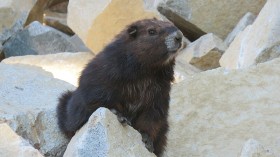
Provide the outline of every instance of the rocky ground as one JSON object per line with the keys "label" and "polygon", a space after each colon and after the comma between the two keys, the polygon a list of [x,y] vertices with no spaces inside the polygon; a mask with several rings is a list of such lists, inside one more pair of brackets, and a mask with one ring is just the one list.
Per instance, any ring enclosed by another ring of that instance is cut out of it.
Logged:
{"label": "rocky ground", "polygon": [[187,47],[177,58],[175,73],[175,80],[172,86],[169,116],[170,130],[168,134],[168,143],[163,157],[280,157],[280,86],[280,16],[280,0],[248,0],[244,1],[236,0],[229,1],[207,0],[120,0],[77,0],[6,0],[0,2],[0,145],[0,157],[43,157],[59,157],[64,156],[87,157],[91,156],[122,157],[156,156],[147,151],[138,132],[129,126],[122,126],[117,120],[116,116],[105,108],[101,108],[94,112],[87,123],[82,127],[69,142],[59,130],[56,121],[56,107],[59,95],[66,90],[74,90],[81,71],[87,63],[91,59],[126,25],[138,19],[155,17],[173,22],[190,42]]}

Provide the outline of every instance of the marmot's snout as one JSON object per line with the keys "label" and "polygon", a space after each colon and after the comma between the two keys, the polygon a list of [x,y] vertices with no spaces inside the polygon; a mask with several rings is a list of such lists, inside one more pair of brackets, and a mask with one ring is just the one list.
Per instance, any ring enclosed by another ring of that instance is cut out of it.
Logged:
{"label": "marmot's snout", "polygon": [[177,34],[174,39],[176,41],[174,42],[182,43],[182,40],[183,36],[181,32],[179,31],[177,31]]}
{"label": "marmot's snout", "polygon": [[167,36],[165,40],[165,43],[169,52],[175,53],[179,50],[183,48],[185,44],[183,42],[183,35],[181,31],[178,30],[174,32]]}

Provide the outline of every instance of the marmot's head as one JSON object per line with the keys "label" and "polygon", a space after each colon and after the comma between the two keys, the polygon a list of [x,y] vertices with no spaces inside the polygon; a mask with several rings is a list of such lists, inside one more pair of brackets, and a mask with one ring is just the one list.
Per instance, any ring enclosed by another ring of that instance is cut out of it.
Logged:
{"label": "marmot's head", "polygon": [[127,52],[126,53],[131,56],[137,59],[142,64],[151,66],[154,65],[162,65],[167,64],[171,61],[175,59],[177,52],[181,50],[184,46],[186,44],[182,41],[183,35],[172,23],[162,21],[155,19],[147,19],[143,20],[137,21],[130,25],[116,37],[118,38],[122,38],[122,41],[124,41]]}

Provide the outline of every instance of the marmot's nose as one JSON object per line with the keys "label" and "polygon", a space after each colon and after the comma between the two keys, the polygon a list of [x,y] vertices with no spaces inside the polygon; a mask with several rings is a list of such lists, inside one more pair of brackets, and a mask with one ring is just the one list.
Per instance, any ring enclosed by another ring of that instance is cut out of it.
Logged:
{"label": "marmot's nose", "polygon": [[183,36],[181,32],[179,31],[178,31],[174,39],[176,42],[181,43],[182,41]]}

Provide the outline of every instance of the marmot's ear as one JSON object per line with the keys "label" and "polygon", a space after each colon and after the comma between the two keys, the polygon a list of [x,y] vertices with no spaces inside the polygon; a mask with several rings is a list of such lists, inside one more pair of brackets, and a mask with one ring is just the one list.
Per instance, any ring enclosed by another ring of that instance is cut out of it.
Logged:
{"label": "marmot's ear", "polygon": [[137,28],[138,30],[137,26],[133,26],[135,25],[131,26],[128,28],[128,34],[133,37],[136,37],[137,35],[137,30],[138,32]]}

